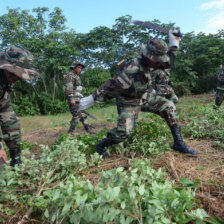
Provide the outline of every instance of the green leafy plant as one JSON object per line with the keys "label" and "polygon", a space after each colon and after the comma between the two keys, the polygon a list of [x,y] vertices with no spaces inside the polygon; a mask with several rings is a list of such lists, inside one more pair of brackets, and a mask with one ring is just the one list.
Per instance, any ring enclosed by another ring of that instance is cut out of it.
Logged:
{"label": "green leafy plant", "polygon": [[195,196],[195,184],[186,179],[182,179],[185,188],[176,188],[173,183],[168,180],[165,173],[161,169],[157,170],[153,169],[152,164],[146,159],[132,159],[129,171],[121,167],[105,171],[99,171],[102,177],[97,185],[93,186],[89,180],[85,180],[84,174],[89,172],[91,166],[98,166],[102,160],[98,154],[93,154],[88,163],[84,151],[89,147],[82,140],[74,139],[63,136],[59,139],[53,150],[46,146],[43,147],[39,160],[35,160],[33,156],[27,160],[25,156],[30,150],[23,150],[23,164],[13,170],[10,166],[5,166],[0,181],[0,204],[1,212],[12,216],[19,213],[24,214],[29,210],[40,222],[63,223],[106,223],[110,222],[121,223],[187,223],[194,220],[198,223],[220,223],[215,219],[208,221],[209,215],[201,208],[196,209]]}

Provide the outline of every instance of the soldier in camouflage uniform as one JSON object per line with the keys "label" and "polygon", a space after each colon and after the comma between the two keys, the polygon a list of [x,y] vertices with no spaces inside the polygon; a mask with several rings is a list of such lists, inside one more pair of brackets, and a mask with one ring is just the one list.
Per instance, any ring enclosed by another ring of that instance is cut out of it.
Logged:
{"label": "soldier in camouflage uniform", "polygon": [[224,68],[221,64],[220,66],[220,70],[218,75],[218,79],[216,91],[216,97],[215,102],[216,106],[220,106],[222,104],[224,97]]}
{"label": "soldier in camouflage uniform", "polygon": [[95,133],[91,130],[90,126],[87,121],[87,115],[79,111],[78,112],[80,99],[83,97],[82,92],[83,86],[82,88],[82,83],[80,78],[80,74],[82,70],[85,66],[79,62],[78,61],[74,61],[72,65],[70,66],[71,72],[67,74],[65,78],[66,86],[66,97],[68,101],[69,108],[72,115],[72,118],[70,123],[70,127],[68,131],[68,133],[72,133],[75,129],[79,121],[82,123],[86,131],[92,134]]}
{"label": "soldier in camouflage uniform", "polygon": [[[84,109],[88,108],[96,103],[105,101],[114,97],[116,98],[116,102],[118,114],[118,119],[117,128],[110,130],[106,138],[99,142],[96,148],[97,152],[104,157],[106,156],[104,149],[106,147],[120,142],[124,140],[132,134],[134,130],[138,116],[138,115],[142,108],[142,104],[147,103],[147,100],[152,97],[151,92],[152,89],[151,76],[152,71],[156,69],[162,69],[169,68],[173,63],[176,56],[179,43],[176,39],[171,31],[169,35],[172,40],[170,43],[174,43],[169,50],[165,42],[156,38],[150,40],[146,47],[143,47],[140,55],[131,62],[123,67],[118,75],[107,81],[91,95],[80,100],[80,109]],[[177,149],[180,152],[193,154],[194,150],[190,149],[183,141],[183,140],[175,136],[175,140],[183,142],[182,147]],[[166,118],[166,116],[169,112],[169,108],[166,106],[160,108],[160,115]],[[166,98],[158,96],[157,97],[156,103],[158,103]],[[179,133],[171,132],[175,135]]]}
{"label": "soldier in camouflage uniform", "polygon": [[13,84],[17,81],[21,79],[26,80],[33,80],[38,78],[39,74],[33,68],[33,55],[27,50],[21,47],[17,46],[9,46],[4,52],[0,52],[0,123],[3,136],[0,139],[0,155],[5,161],[7,160],[5,152],[3,148],[2,140],[4,140],[9,149],[11,160],[10,165],[14,166],[21,163],[20,155],[21,149],[20,150],[21,136],[21,131],[20,124],[19,120],[14,111],[12,105],[10,95],[13,89]]}

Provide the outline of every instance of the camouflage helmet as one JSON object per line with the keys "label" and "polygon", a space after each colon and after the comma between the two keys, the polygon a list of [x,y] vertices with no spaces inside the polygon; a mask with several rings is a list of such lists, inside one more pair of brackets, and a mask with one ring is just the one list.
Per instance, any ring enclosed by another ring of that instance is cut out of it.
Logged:
{"label": "camouflage helmet", "polygon": [[84,68],[86,67],[80,62],[78,61],[73,61],[72,65],[70,67],[71,71],[72,70],[75,68],[79,65],[81,65],[83,69]]}
{"label": "camouflage helmet", "polygon": [[8,71],[12,73],[20,78],[24,80],[32,80],[37,79],[40,75],[33,67],[34,58],[31,52],[19,46],[9,46],[5,51],[0,53],[0,69],[3,69]]}
{"label": "camouflage helmet", "polygon": [[170,61],[170,60],[167,54],[168,50],[168,47],[166,43],[162,40],[157,38],[154,38],[148,41],[147,45],[142,45],[141,50],[141,54],[145,57],[156,63],[169,63]]}

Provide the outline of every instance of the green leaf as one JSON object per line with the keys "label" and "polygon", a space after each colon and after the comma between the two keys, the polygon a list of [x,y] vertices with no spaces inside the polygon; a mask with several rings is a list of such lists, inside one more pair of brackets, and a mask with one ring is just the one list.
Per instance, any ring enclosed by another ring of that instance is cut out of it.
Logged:
{"label": "green leaf", "polygon": [[181,184],[182,184],[187,187],[197,188],[198,186],[190,180],[186,178],[180,178],[180,180]]}
{"label": "green leaf", "polygon": [[49,212],[47,208],[44,213],[44,216],[47,218],[49,218]]}
{"label": "green leaf", "polygon": [[121,203],[121,208],[124,209],[125,209],[126,205],[124,201]]}
{"label": "green leaf", "polygon": [[9,186],[13,183],[14,179],[10,179],[7,183],[7,186]]}
{"label": "green leaf", "polygon": [[203,220],[205,218],[209,217],[209,216],[204,209],[202,209],[198,208],[195,212],[195,214],[199,219]]}
{"label": "green leaf", "polygon": [[139,194],[142,195],[144,194],[145,190],[145,186],[143,185],[142,184],[139,188]]}
{"label": "green leaf", "polygon": [[54,201],[58,199],[59,197],[60,199],[60,191],[61,190],[57,189],[54,194],[53,197],[52,201],[53,200]]}
{"label": "green leaf", "polygon": [[207,223],[216,224],[224,224],[224,221],[219,219],[218,217],[212,217],[212,219]]}
{"label": "green leaf", "polygon": [[62,210],[62,215],[64,215],[69,212],[69,211],[71,207],[72,203],[71,202],[69,203],[65,203],[65,204]]}

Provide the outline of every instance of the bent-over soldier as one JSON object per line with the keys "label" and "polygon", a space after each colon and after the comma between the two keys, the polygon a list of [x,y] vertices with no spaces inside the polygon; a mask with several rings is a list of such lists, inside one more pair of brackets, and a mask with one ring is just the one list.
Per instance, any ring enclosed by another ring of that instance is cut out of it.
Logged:
{"label": "bent-over soldier", "polygon": [[[117,128],[110,130],[109,131],[106,138],[99,142],[96,148],[97,152],[104,157],[106,156],[104,149],[106,147],[123,141],[133,133],[139,113],[142,108],[142,103],[148,103],[146,99],[144,102],[144,96],[147,92],[151,93],[152,89],[151,76],[151,72],[156,69],[165,69],[170,67],[173,63],[176,56],[179,43],[179,39],[172,34],[177,31],[171,30],[169,34],[170,46],[169,51],[165,41],[155,38],[148,42],[147,46],[143,47],[140,55],[131,62],[123,67],[120,72],[111,79],[107,81],[91,95],[80,100],[80,110],[88,108],[97,103],[102,102],[115,97],[117,106],[118,116]],[[172,132],[174,136],[174,140],[181,141],[181,148],[173,149],[183,153],[196,154],[196,152],[188,147],[183,141],[182,139],[176,137],[180,135],[180,129],[178,129],[179,132]],[[167,112],[167,107],[160,108],[160,115],[166,116]],[[164,97],[157,96],[162,99]]]}
{"label": "bent-over soldier", "polygon": [[3,148],[2,140],[4,140],[9,149],[10,157],[11,158],[10,165],[13,166],[20,164],[21,162],[20,156],[21,150],[20,146],[21,142],[21,131],[19,119],[16,115],[12,106],[11,99],[10,95],[13,90],[13,84],[17,81],[21,79],[26,80],[33,80],[39,78],[39,73],[33,69],[33,55],[27,50],[21,47],[17,46],[9,46],[4,52],[0,52],[0,123],[3,136],[0,137],[0,156],[6,163],[7,159],[6,153]]}

